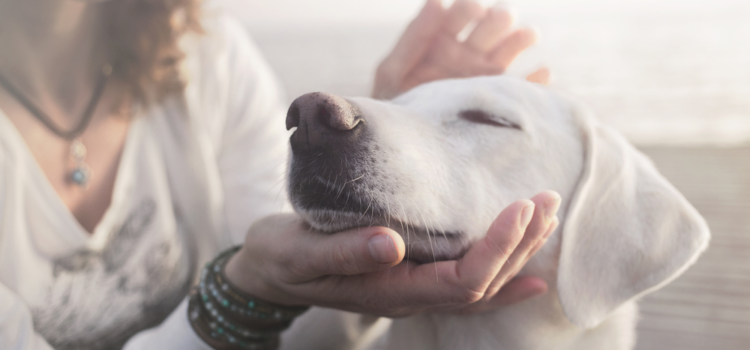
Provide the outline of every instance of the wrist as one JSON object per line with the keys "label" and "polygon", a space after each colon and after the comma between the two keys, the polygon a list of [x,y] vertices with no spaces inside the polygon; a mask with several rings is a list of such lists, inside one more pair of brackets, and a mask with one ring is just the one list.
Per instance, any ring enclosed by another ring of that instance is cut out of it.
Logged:
{"label": "wrist", "polygon": [[[242,248],[237,253],[233,254],[225,264],[222,270],[222,274],[230,284],[240,291],[271,303],[278,304],[282,306],[306,306],[308,304],[287,293],[283,286],[287,285],[278,278],[282,274],[274,270],[269,270],[267,265],[265,265],[250,256],[246,249]],[[264,266],[267,270],[262,270]]]}
{"label": "wrist", "polygon": [[269,350],[278,348],[279,333],[289,327],[294,318],[305,312],[308,307],[287,307],[270,303],[240,290],[228,280],[223,271],[229,259],[237,254],[238,248],[232,248],[222,253],[202,269],[200,283],[191,294],[188,312],[190,322],[196,333],[210,345],[216,349],[246,349]]}
{"label": "wrist", "polygon": [[199,291],[196,287],[191,293],[189,297],[188,312],[188,318],[195,333],[208,345],[213,349],[220,350],[238,350],[245,349],[268,350],[274,350],[278,348],[279,342],[279,333],[269,334],[269,338],[258,341],[247,341],[234,334],[236,329],[225,328],[223,324],[219,324],[210,312],[206,310]]}
{"label": "wrist", "polygon": [[[262,277],[257,274],[248,273],[248,266],[252,266],[246,257],[245,249],[244,248],[232,255],[224,266],[223,273],[226,278],[232,285],[249,294],[258,295],[262,295],[262,288],[258,286],[258,280]],[[252,279],[250,275],[256,275],[252,277]]]}

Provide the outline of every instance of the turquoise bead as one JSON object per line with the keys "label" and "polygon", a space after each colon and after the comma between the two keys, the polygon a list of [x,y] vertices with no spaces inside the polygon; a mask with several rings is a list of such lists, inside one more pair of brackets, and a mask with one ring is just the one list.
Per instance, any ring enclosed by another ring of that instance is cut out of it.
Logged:
{"label": "turquoise bead", "polygon": [[70,176],[72,182],[79,186],[85,186],[89,179],[89,174],[86,168],[82,167],[76,167],[72,172]]}

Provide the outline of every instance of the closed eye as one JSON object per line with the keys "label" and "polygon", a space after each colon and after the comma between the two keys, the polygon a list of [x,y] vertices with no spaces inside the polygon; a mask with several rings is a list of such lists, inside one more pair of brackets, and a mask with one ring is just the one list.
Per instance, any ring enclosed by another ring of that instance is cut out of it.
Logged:
{"label": "closed eye", "polygon": [[511,128],[521,130],[521,127],[517,124],[510,121],[505,118],[489,114],[483,111],[479,110],[464,110],[459,113],[459,117],[470,122],[489,125],[498,127]]}

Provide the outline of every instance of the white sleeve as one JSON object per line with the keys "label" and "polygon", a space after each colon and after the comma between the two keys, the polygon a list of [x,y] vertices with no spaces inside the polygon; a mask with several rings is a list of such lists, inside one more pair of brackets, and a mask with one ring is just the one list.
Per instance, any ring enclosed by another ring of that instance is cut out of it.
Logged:
{"label": "white sleeve", "polygon": [[[225,200],[224,205],[226,226],[235,244],[242,243],[251,224],[257,219],[287,209],[286,194],[283,181],[286,168],[288,134],[285,128],[286,107],[283,101],[283,94],[274,76],[240,24],[225,17],[206,30],[211,34],[217,35],[221,45],[214,42],[204,46],[199,53],[202,57],[195,78],[199,83],[194,97],[201,100],[202,122],[211,136]],[[159,326],[139,333],[128,341],[123,350],[177,349],[184,350],[211,350],[194,332],[187,317],[187,299]],[[206,52],[218,48],[218,52]]]}
{"label": "white sleeve", "polygon": [[227,34],[231,39],[228,63],[231,74],[228,84],[227,100],[227,111],[218,147],[217,161],[225,199],[224,204],[227,227],[235,244],[243,243],[247,231],[254,221],[262,217],[285,210],[287,201],[284,177],[286,170],[289,135],[285,127],[286,106],[283,93],[269,67],[247,36],[246,31],[237,22],[227,21]]}
{"label": "white sleeve", "polygon": [[140,332],[130,339],[123,348],[123,350],[165,350],[169,349],[190,350],[212,350],[193,330],[188,320],[187,309],[188,299],[185,299],[178,307],[162,324],[157,327]]}
{"label": "white sleeve", "polygon": [[0,283],[0,349],[27,350],[52,350],[52,348],[43,338],[43,337],[34,331],[31,313],[24,302],[14,293],[4,285]]}

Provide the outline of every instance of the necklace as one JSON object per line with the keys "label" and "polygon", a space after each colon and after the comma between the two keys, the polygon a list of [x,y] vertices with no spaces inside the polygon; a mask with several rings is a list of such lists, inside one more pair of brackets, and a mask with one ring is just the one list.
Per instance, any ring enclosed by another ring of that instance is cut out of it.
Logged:
{"label": "necklace", "polygon": [[91,98],[78,124],[70,130],[64,130],[53,122],[46,113],[45,113],[32,102],[0,73],[0,85],[21,104],[48,129],[56,135],[61,138],[71,142],[69,152],[76,164],[74,168],[67,176],[69,181],[78,186],[85,188],[91,177],[91,172],[90,168],[85,161],[87,150],[80,137],[87,127],[91,119],[106,86],[107,81],[112,72],[112,68],[109,64],[105,64],[102,68],[93,93]]}

